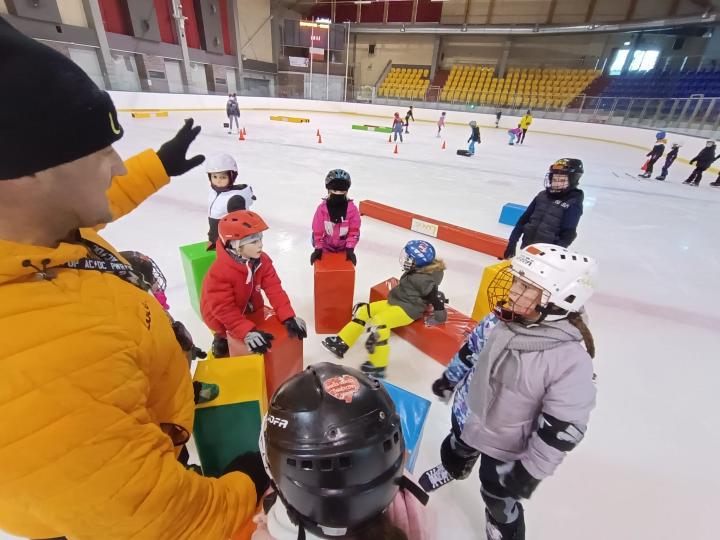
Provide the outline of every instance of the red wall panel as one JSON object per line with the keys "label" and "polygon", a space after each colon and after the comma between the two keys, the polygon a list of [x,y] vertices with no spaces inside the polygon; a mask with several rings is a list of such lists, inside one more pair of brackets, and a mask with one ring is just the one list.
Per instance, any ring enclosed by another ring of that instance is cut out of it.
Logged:
{"label": "red wall panel", "polygon": [[336,9],[336,17],[334,22],[338,23],[342,23],[348,21],[357,22],[357,5],[353,4],[337,4]]}
{"label": "red wall panel", "polygon": [[332,10],[330,4],[321,4],[323,5],[318,5],[313,8],[310,15],[312,19],[323,18],[330,19]]}
{"label": "red wall panel", "polygon": [[185,31],[188,48],[201,49],[201,41],[198,26],[198,22],[195,11],[194,4],[191,0],[182,0],[182,11],[185,18],[186,16],[185,25]]}
{"label": "red wall panel", "polygon": [[441,19],[443,2],[433,2],[430,0],[419,0],[416,16],[416,23],[436,22],[440,22]]}
{"label": "red wall panel", "polygon": [[219,1],[222,32],[223,36],[224,52],[227,54],[232,54],[231,38],[227,6],[227,0],[221,0]]}
{"label": "red wall panel", "polygon": [[379,2],[370,4],[361,5],[361,22],[366,23],[379,23],[383,22],[384,14],[384,2]]}
{"label": "red wall panel", "polygon": [[389,3],[388,22],[402,22],[409,23],[412,19],[412,9],[413,1],[394,1]]}
{"label": "red wall panel", "polygon": [[105,30],[108,32],[133,36],[131,22],[126,2],[123,0],[100,0],[99,5]]}
{"label": "red wall panel", "polygon": [[162,42],[176,44],[178,43],[176,36],[175,28],[171,13],[170,0],[154,0],[154,6],[156,11],[159,30]]}

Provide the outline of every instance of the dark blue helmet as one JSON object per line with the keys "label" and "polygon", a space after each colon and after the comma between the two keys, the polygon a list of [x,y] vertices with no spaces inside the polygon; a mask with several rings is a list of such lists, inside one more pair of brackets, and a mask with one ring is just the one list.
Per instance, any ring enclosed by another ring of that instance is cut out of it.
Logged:
{"label": "dark blue helmet", "polygon": [[325,183],[326,189],[341,191],[348,191],[351,185],[351,178],[348,172],[342,169],[335,169],[328,172],[326,176]]}

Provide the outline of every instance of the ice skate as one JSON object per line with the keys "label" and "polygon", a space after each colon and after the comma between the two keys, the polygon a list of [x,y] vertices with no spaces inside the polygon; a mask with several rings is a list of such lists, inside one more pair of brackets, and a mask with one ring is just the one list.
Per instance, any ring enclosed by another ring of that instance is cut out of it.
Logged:
{"label": "ice skate", "polygon": [[428,493],[437,489],[453,481],[454,479],[441,463],[435,467],[427,471],[421,475],[418,481],[421,487]]}
{"label": "ice skate", "polygon": [[651,177],[651,174],[649,173],[641,173],[637,175],[637,176],[641,178],[645,178],[646,179]]}
{"label": "ice skate", "polygon": [[525,533],[524,510],[521,504],[517,503],[519,512],[519,516],[513,523],[500,523],[494,519],[487,509],[485,510],[486,526],[486,536],[488,540],[525,540]]}
{"label": "ice skate", "polygon": [[720,179],[717,180],[708,184],[711,186],[714,187],[720,187]]}
{"label": "ice skate", "polygon": [[660,176],[654,178],[657,180],[664,181],[666,178],[666,176],[664,176],[660,175]]}
{"label": "ice skate", "polygon": [[343,358],[345,353],[349,350],[349,346],[338,336],[331,336],[326,338],[322,341],[322,345],[331,353],[339,359]]}
{"label": "ice skate", "polygon": [[693,182],[689,179],[688,179],[684,181],[683,184],[690,184]]}
{"label": "ice skate", "polygon": [[373,365],[370,361],[366,361],[360,366],[360,370],[367,375],[380,379],[385,379],[386,375],[386,367],[377,367]]}

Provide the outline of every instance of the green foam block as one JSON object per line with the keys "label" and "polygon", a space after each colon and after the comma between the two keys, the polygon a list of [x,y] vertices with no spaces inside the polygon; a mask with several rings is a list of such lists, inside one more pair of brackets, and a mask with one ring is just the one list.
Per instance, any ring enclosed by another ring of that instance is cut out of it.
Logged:
{"label": "green foam block", "polygon": [[259,450],[259,439],[262,419],[259,401],[254,401],[245,402],[206,408],[200,408],[195,410],[195,421],[194,436],[204,476],[220,477],[229,463],[236,457],[246,452],[255,452]]}
{"label": "green foam block", "polygon": [[352,129],[366,131],[372,131],[384,133],[392,133],[392,128],[388,127],[375,126],[367,125],[352,125]]}
{"label": "green foam block", "polygon": [[200,314],[200,303],[202,284],[205,275],[216,258],[216,251],[206,251],[207,242],[200,242],[200,243],[181,246],[180,251],[185,276],[191,304],[199,316]]}

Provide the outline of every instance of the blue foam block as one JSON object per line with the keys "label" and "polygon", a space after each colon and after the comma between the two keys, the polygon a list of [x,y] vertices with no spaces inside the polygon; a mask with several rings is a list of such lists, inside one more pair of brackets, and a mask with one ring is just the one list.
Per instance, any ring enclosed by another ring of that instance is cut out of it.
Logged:
{"label": "blue foam block", "polygon": [[499,222],[506,225],[515,226],[519,219],[528,207],[522,205],[511,203],[506,203],[503,207],[499,218]]}
{"label": "blue foam block", "polygon": [[413,393],[383,381],[384,385],[394,402],[398,413],[401,419],[402,431],[406,446],[407,457],[405,466],[409,473],[413,471],[419,451],[424,426],[431,404],[429,401]]}

